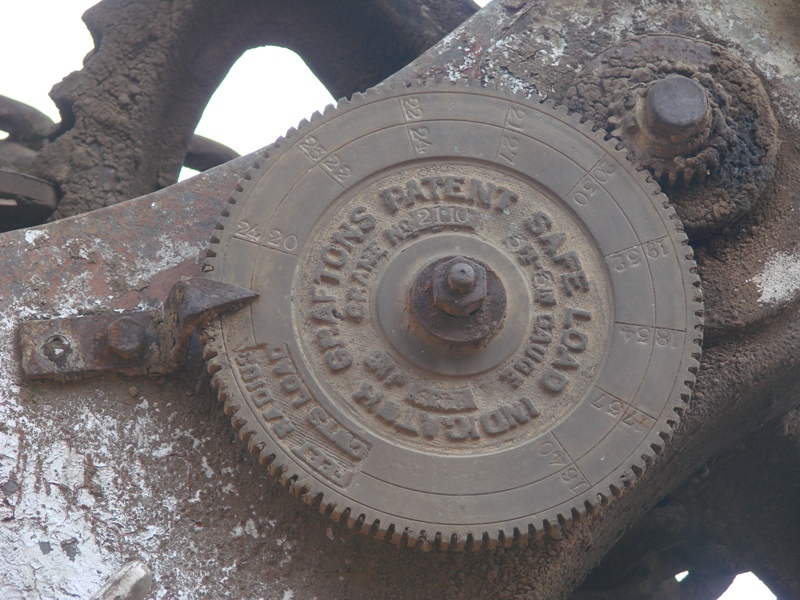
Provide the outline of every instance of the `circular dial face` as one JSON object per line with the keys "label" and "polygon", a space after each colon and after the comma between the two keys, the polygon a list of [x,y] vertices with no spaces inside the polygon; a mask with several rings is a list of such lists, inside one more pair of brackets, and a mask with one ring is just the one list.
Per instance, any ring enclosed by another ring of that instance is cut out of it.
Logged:
{"label": "circular dial face", "polygon": [[663,196],[614,147],[563,111],[497,91],[461,85],[430,85],[372,92],[325,112],[265,151],[248,172],[224,213],[209,252],[208,277],[257,291],[259,300],[237,313],[222,317],[212,326],[207,351],[216,387],[244,440],[294,492],[363,532],[423,547],[473,546],[520,542],[538,528],[574,517],[632,480],[667,437],[688,394],[699,352],[700,292],[686,240]]}

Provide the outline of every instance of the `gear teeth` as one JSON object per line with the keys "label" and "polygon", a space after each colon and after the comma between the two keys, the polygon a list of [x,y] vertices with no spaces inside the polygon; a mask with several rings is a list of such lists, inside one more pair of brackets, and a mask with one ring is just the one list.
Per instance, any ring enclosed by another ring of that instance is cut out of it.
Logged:
{"label": "gear teeth", "polygon": [[371,524],[367,521],[362,528],[361,532],[372,538],[377,539],[380,531],[380,519],[375,519]]}
{"label": "gear teeth", "polygon": [[405,528],[400,538],[399,545],[407,547],[411,549],[415,549],[417,544],[418,539],[414,532],[409,529],[410,528]]}
{"label": "gear teeth", "polygon": [[[647,438],[647,443],[652,454],[645,454],[621,471],[617,479],[618,483],[609,483],[608,488],[611,497],[619,497],[632,486],[634,481],[645,474],[649,464],[662,453],[664,444],[670,439],[679,420],[678,410],[683,410],[689,400],[699,364],[699,359],[702,342],[702,328],[703,316],[701,287],[688,238],[682,230],[682,226],[674,209],[657,187],[657,181],[671,178],[680,173],[683,178],[687,172],[663,169],[659,171],[654,170],[652,175],[641,165],[637,170],[642,176],[644,188],[663,198],[663,208],[666,218],[671,221],[676,232],[676,241],[688,249],[685,257],[689,272],[684,274],[685,284],[699,292],[691,299],[694,304],[694,323],[687,324],[687,336],[691,330],[697,334],[688,346],[683,359],[684,368],[689,372],[689,378],[673,396],[673,400],[663,409],[666,416],[660,428],[652,430]],[[608,126],[613,131],[591,129],[593,134],[597,140],[598,133],[606,138],[605,145],[622,134],[623,117],[613,116],[608,119]],[[610,495],[598,493],[584,500],[585,514],[593,514],[600,508],[608,504]],[[554,530],[576,519],[575,513],[568,515],[558,514],[556,523],[546,520],[544,526],[545,533],[550,536]],[[633,153],[619,140],[613,153],[621,161],[636,162]],[[684,161],[678,163],[679,167],[685,165]],[[591,127],[582,129],[588,133]]]}
{"label": "gear teeth", "polygon": [[499,530],[496,535],[496,546],[502,548],[511,548],[513,541],[513,536],[507,536],[504,530]]}
{"label": "gear teeth", "polygon": [[351,511],[352,510],[348,507],[338,510],[338,507],[333,512],[330,517],[333,521],[339,523],[341,522],[346,523],[349,518]]}
{"label": "gear teeth", "polygon": [[[565,116],[569,116],[570,114],[567,106],[562,104],[555,104],[554,102],[554,110],[559,113]],[[577,122],[578,120],[576,117],[575,121]]]}
{"label": "gear teeth", "polygon": [[319,511],[323,516],[327,518],[331,518],[336,508],[337,504],[334,502],[325,502],[323,495],[323,500],[319,507]]}
{"label": "gear teeth", "polygon": [[312,508],[319,510],[323,502],[324,495],[320,492],[315,495],[311,493],[311,489],[301,498],[305,503]]}
{"label": "gear teeth", "polygon": [[[380,519],[377,519],[373,524],[370,529],[370,536],[375,539],[380,541],[387,540],[391,538],[391,534],[394,530],[394,526],[384,527]],[[388,529],[391,528],[391,531]]]}
{"label": "gear teeth", "polygon": [[385,529],[381,528],[375,536],[376,539],[381,540],[385,540],[391,542],[396,542],[395,537],[395,524],[389,524]]}
{"label": "gear teeth", "polygon": [[586,515],[586,510],[582,510],[578,507],[573,507],[571,510],[571,519],[573,523],[580,523],[585,519]]}
{"label": "gear teeth", "polygon": [[670,171],[667,176],[668,178],[667,180],[669,187],[675,187],[676,184],[678,179],[679,173],[678,171]]}
{"label": "gear teeth", "polygon": [[610,102],[608,106],[609,115],[606,120],[606,129],[608,137],[616,139],[635,155],[637,161],[651,172],[655,181],[665,188],[680,188],[705,181],[709,170],[719,164],[715,149],[710,146],[702,147],[694,156],[686,157],[679,155],[670,160],[650,156],[645,150],[639,150],[635,137],[640,128],[636,115],[637,100],[643,97],[645,92],[644,87],[628,90],[628,95],[621,99]]}
{"label": "gear teeth", "polygon": [[361,531],[366,520],[366,515],[362,513],[357,518],[348,520],[348,527],[351,529]]}
{"label": "gear teeth", "polygon": [[311,481],[309,477],[302,477],[295,475],[290,487],[288,488],[290,493],[297,498],[304,499],[309,493],[311,489]]}
{"label": "gear teeth", "polygon": [[249,446],[251,445],[252,438],[257,432],[253,429],[247,427],[247,422],[245,421],[241,428],[239,432],[239,438]]}
{"label": "gear teeth", "polygon": [[467,538],[465,534],[461,534],[453,533],[448,544],[448,550],[455,552],[465,552],[467,543]]}
{"label": "gear teeth", "polygon": [[[222,369],[222,365],[215,363],[210,365],[209,366],[208,371],[210,375],[213,375]],[[215,355],[216,357],[216,352]]]}
{"label": "gear teeth", "polygon": [[561,529],[558,524],[557,519],[554,523],[551,519],[545,519],[542,526],[543,532],[545,537],[555,541],[561,541],[563,538],[563,533]]}
{"label": "gear teeth", "polygon": [[[383,514],[322,491],[314,478],[294,472],[297,468],[270,444],[252,423],[258,419],[249,413],[249,408],[241,406],[229,391],[231,373],[226,371],[219,319],[203,332],[203,355],[219,399],[239,436],[246,444],[248,449],[288,491],[325,516],[365,535],[423,551],[459,552],[530,546],[547,536],[558,540],[571,525],[596,514],[613,498],[621,495],[646,473],[648,467],[662,451],[689,400],[699,364],[703,318],[700,280],[695,270],[685,275],[685,285],[696,290],[694,320],[686,332],[695,331],[694,344],[688,346],[683,360],[688,372],[686,380],[664,409],[668,416],[659,420],[659,424],[639,447],[646,450],[637,458],[628,458],[625,468],[607,477],[602,490],[597,484],[554,516],[533,522],[534,517],[470,532],[425,529],[423,525],[405,526],[388,521]],[[318,123],[400,88],[384,84],[340,101],[337,108],[331,105],[288,131],[285,138],[264,149],[233,191],[211,238],[206,263],[212,271],[219,260],[216,249],[223,239],[219,232],[230,228],[231,208],[245,197],[261,174],[282,153],[272,151],[288,144]],[[622,131],[622,119],[611,117],[607,122],[615,129],[610,133],[549,98],[541,98],[537,101],[554,117],[570,125],[603,147],[609,155],[621,162],[631,162],[631,151],[620,142],[608,136]],[[694,268],[690,246],[674,210],[660,192],[653,178],[672,177],[676,171],[662,170],[654,177],[643,168],[637,177],[644,192],[664,198],[663,208],[666,219],[674,224],[678,241],[686,247],[686,261]],[[522,90],[511,94],[482,86],[479,81],[466,79],[447,83],[476,92],[526,99]],[[428,90],[439,84],[424,80],[409,83],[399,89]]]}

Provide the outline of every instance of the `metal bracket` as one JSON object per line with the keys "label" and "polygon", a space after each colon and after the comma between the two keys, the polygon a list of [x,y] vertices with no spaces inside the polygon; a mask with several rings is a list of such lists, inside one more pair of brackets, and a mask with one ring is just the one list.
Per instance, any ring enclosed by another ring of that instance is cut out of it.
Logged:
{"label": "metal bracket", "polygon": [[131,375],[162,375],[177,370],[185,359],[193,331],[216,315],[237,311],[256,298],[258,294],[248,289],[202,278],[192,278],[179,281],[173,286],[162,309],[128,313],[113,313],[24,322],[20,328],[21,366],[26,379],[47,379],[64,380],[113,372]]}

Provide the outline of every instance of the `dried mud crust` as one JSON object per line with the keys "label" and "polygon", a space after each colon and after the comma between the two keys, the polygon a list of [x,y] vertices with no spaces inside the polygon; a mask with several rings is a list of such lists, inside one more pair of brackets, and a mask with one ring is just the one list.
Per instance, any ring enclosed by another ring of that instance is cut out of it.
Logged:
{"label": "dried mud crust", "polygon": [[774,160],[778,149],[777,126],[766,91],[758,77],[744,62],[719,45],[672,35],[645,35],[612,47],[599,54],[578,75],[564,97],[569,108],[580,112],[598,124],[605,126],[609,134],[626,143],[625,126],[637,97],[650,83],[672,75],[681,75],[698,81],[708,91],[712,114],[707,140],[697,151],[671,160],[644,157],[639,161],[665,188],[691,239],[703,238],[721,230],[749,211],[758,199],[772,175]]}
{"label": "dried mud crust", "polygon": [[[524,544],[539,532],[581,517],[631,485],[663,447],[688,400],[698,364],[702,325],[701,291],[690,248],[675,213],[653,183],[628,162],[625,154],[564,109],[472,84],[425,84],[376,89],[327,109],[268,147],[242,179],[217,225],[206,263],[207,277],[252,288],[262,296],[249,309],[217,320],[207,330],[205,356],[220,400],[249,449],[287,489],[332,518],[373,537],[413,547],[463,550]],[[510,298],[503,330],[478,349],[456,349],[424,360],[427,341],[415,338],[413,321],[399,334],[394,298],[403,296],[402,277],[413,277],[426,261],[461,253],[489,263],[502,274]]]}

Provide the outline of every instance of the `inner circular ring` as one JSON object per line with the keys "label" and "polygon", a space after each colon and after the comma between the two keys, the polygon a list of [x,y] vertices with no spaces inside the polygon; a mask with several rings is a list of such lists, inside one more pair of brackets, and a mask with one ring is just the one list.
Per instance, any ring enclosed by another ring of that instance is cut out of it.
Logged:
{"label": "inner circular ring", "polygon": [[[411,242],[402,252],[394,255],[378,277],[372,297],[372,308],[379,332],[396,358],[432,374],[459,377],[471,376],[494,368],[520,349],[530,330],[532,317],[532,298],[528,283],[524,275],[507,254],[495,246],[470,235],[441,233]],[[444,352],[441,342],[413,325],[414,321],[408,307],[409,292],[419,271],[431,262],[452,255],[469,256],[491,265],[505,284],[507,296],[507,311],[504,326],[480,349],[453,344]]]}

